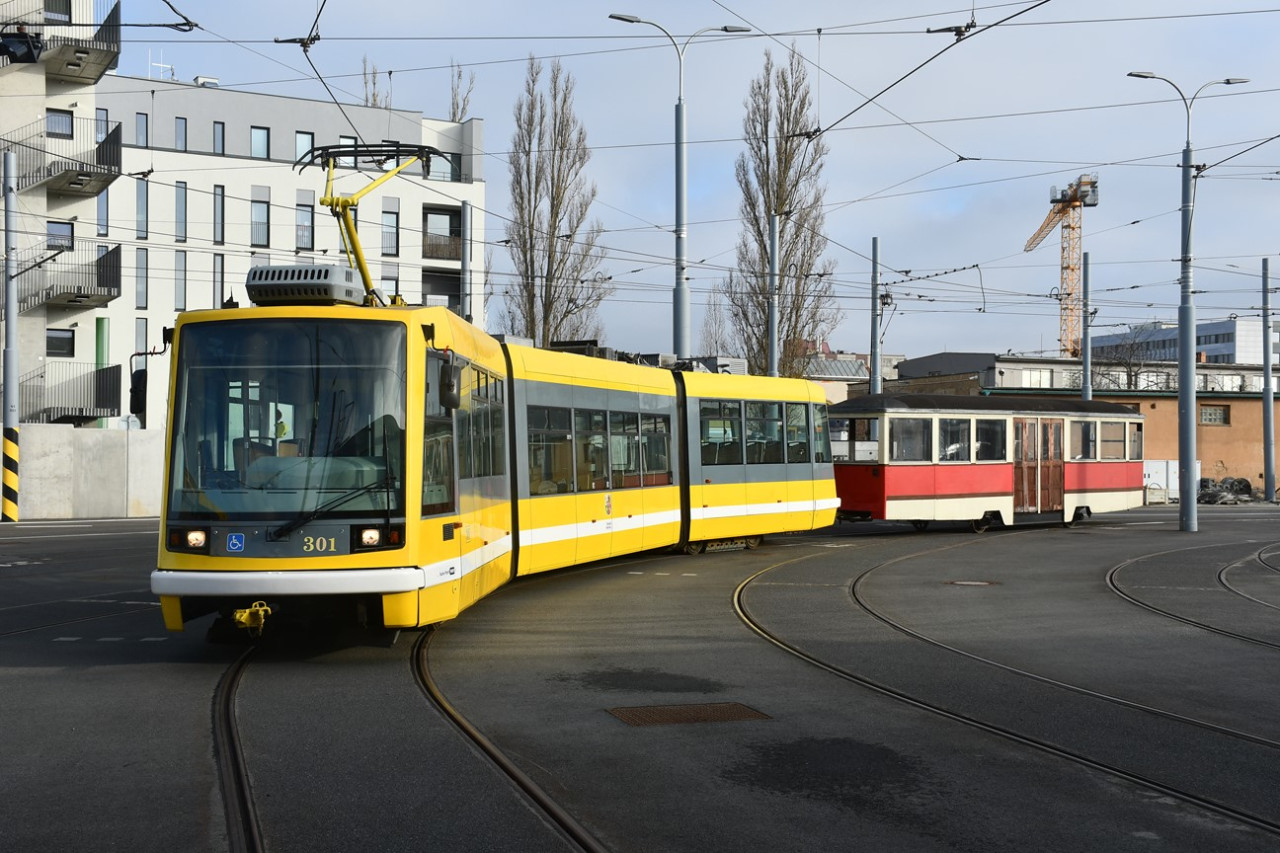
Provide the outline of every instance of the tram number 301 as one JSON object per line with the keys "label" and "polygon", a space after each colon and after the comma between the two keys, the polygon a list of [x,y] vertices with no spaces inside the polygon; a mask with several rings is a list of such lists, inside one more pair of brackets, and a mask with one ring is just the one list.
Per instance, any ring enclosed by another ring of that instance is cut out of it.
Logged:
{"label": "tram number 301", "polygon": [[302,550],[307,553],[336,553],[338,549],[336,537],[325,537],[305,536],[302,542]]}

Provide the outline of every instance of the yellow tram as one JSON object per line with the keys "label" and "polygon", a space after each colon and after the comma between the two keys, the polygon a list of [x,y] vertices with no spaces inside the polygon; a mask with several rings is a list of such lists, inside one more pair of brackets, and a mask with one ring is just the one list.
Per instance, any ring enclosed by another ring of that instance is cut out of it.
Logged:
{"label": "yellow tram", "polygon": [[[339,266],[255,267],[247,285],[251,306],[182,313],[174,329],[161,542],[152,584],[169,630],[212,611],[244,627],[260,629],[267,614],[324,615],[394,628],[445,621],[515,577],[649,549],[681,548],[691,552],[722,543],[756,544],[762,534],[813,529],[833,523],[837,504],[824,398],[817,385],[801,380],[704,374],[635,365],[500,342],[444,308],[379,304],[350,228],[359,275]],[[330,163],[354,152],[332,146],[319,152]]]}

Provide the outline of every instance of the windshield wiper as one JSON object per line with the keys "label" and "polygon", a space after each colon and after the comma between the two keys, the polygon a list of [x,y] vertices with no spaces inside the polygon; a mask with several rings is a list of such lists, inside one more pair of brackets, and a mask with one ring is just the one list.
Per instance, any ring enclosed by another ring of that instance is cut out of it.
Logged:
{"label": "windshield wiper", "polygon": [[387,476],[350,490],[318,506],[311,510],[300,514],[290,521],[274,529],[269,531],[269,540],[277,541],[285,538],[294,531],[320,516],[322,514],[359,496],[384,486],[389,489],[392,479],[389,472]]}

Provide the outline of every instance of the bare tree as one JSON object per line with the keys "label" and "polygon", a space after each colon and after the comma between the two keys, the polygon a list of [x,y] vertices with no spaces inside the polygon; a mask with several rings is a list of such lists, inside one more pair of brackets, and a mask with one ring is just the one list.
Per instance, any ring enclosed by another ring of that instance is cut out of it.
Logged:
{"label": "bare tree", "polygon": [[715,286],[723,301],[732,338],[740,342],[751,373],[765,373],[768,359],[768,234],[770,213],[779,213],[778,331],[780,340],[779,373],[788,377],[802,374],[807,349],[803,342],[824,340],[841,318],[830,277],[835,261],[821,257],[825,251],[822,172],[827,148],[821,137],[812,133],[815,124],[810,89],[803,60],[792,47],[786,65],[775,68],[770,51],[766,51],[762,73],[750,84],[743,127],[747,150],[738,156],[734,170],[742,195],[740,211],[743,227],[737,247],[737,272]]}
{"label": "bare tree", "polygon": [[1109,344],[1095,348],[1096,356],[1092,379],[1094,387],[1102,388],[1109,387],[1131,390],[1145,390],[1164,386],[1167,382],[1167,371],[1152,370],[1152,349],[1150,344],[1158,327],[1154,323],[1132,325]]}
{"label": "bare tree", "polygon": [[510,153],[511,217],[504,232],[515,270],[513,283],[506,289],[501,324],[507,332],[532,339],[536,346],[547,346],[551,341],[599,336],[598,306],[613,291],[606,277],[596,273],[604,255],[596,244],[601,228],[598,222],[586,222],[597,189],[583,174],[590,156],[585,130],[573,111],[574,80],[553,60],[545,93],[541,88],[543,65],[530,57],[524,90],[514,107],[515,128]]}
{"label": "bare tree", "polygon": [[366,106],[377,107],[384,106],[382,94],[378,87],[378,78],[379,72],[375,64],[370,64],[367,55],[362,57],[362,75],[364,90],[364,101]]}
{"label": "bare tree", "polygon": [[450,121],[455,123],[464,121],[469,113],[470,101],[475,85],[475,73],[471,71],[466,81],[465,91],[463,85],[464,78],[462,67],[451,61],[452,74],[451,79],[451,90]]}

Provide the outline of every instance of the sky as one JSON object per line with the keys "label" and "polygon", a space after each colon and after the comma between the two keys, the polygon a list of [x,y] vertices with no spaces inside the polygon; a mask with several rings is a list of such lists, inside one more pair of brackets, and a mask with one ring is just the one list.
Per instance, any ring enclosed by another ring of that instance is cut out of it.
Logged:
{"label": "sky", "polygon": [[[842,321],[826,341],[832,350],[867,352],[870,347],[871,244],[879,240],[882,283],[894,300],[881,322],[882,352],[913,357],[944,351],[1057,355],[1059,349],[1060,232],[1056,229],[1031,253],[1023,246],[1051,212],[1050,191],[1096,174],[1100,204],[1083,210],[1082,249],[1088,253],[1093,335],[1123,332],[1130,324],[1178,319],[1182,154],[1188,127],[1187,99],[1209,81],[1248,77],[1248,83],[1202,89],[1189,115],[1195,163],[1208,166],[1196,181],[1193,224],[1194,296],[1198,321],[1261,316],[1262,261],[1280,250],[1280,86],[1280,3],[1275,0],[1061,0],[964,4],[955,0],[800,0],[560,0],[553,4],[485,0],[418,7],[384,0],[276,0],[265,2],[171,0],[199,29],[128,28],[118,73],[143,77],[219,77],[221,87],[320,99],[330,97],[297,45],[273,42],[320,31],[309,57],[340,100],[360,102],[364,61],[376,67],[393,107],[448,117],[452,62],[476,76],[469,114],[485,120],[486,217],[479,235],[494,245],[493,272],[499,282],[512,266],[499,242],[509,209],[506,153],[529,56],[559,61],[576,81],[575,108],[593,152],[586,173],[599,192],[591,214],[603,225],[604,265],[617,291],[603,304],[604,345],[635,352],[672,352],[674,180],[673,147],[679,54],[657,27],[609,20],[610,12],[635,15],[665,27],[680,43],[702,27],[749,26],[745,35],[701,34],[688,45],[683,59],[688,149],[688,229],[693,349],[699,353],[706,293],[735,263],[740,192],[733,177],[748,86],[760,73],[766,49],[779,61],[794,47],[806,61],[826,144],[825,223]],[[125,0],[124,23],[169,23],[175,16],[161,0]],[[976,24],[963,39],[933,29],[967,25]],[[1154,72],[1170,81],[1128,78],[1134,70]]]}

